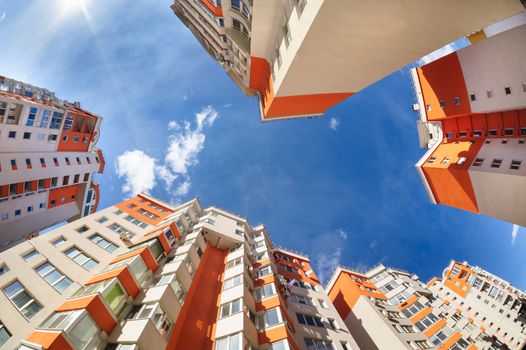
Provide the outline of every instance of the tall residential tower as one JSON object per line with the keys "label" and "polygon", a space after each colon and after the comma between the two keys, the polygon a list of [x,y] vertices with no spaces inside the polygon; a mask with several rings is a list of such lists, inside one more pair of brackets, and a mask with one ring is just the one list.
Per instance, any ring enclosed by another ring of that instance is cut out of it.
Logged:
{"label": "tall residential tower", "polygon": [[264,226],[250,226],[246,219],[215,207],[203,209],[196,199],[175,207],[141,193],[134,198],[84,217],[39,237],[22,243],[0,254],[0,346],[1,350],[24,349],[70,350],[99,349],[139,350],[190,349],[240,350],[255,349],[289,350],[312,349],[358,350],[356,343],[324,291],[306,256],[274,246]]}
{"label": "tall residential tower", "polygon": [[0,76],[0,251],[7,249],[22,240],[37,235],[39,231],[66,220],[71,220],[88,215],[96,210],[99,197],[98,185],[93,179],[93,173],[102,173],[104,169],[104,159],[100,150],[94,147],[98,139],[101,117],[80,108],[80,104],[60,100],[48,90]]}
{"label": "tall residential tower", "polygon": [[261,119],[265,120],[322,115],[329,108],[380,79],[427,54],[457,39],[475,32],[490,24],[524,11],[524,6],[520,0],[483,1],[475,0],[454,1],[450,0],[437,2],[413,0],[409,1],[392,0],[388,2],[345,0],[175,0],[171,7],[175,13],[211,55],[224,69],[246,95],[257,95],[260,103]]}
{"label": "tall residential tower", "polygon": [[431,201],[494,217],[526,227],[526,60],[526,13],[488,27],[471,37],[473,44],[412,71],[420,119],[418,123],[420,145],[429,149],[416,165],[419,174]]}

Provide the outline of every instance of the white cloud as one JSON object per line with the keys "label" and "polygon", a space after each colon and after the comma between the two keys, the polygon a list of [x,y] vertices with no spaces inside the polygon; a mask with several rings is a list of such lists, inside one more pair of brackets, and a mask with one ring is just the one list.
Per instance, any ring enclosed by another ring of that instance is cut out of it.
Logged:
{"label": "white cloud", "polygon": [[512,245],[514,245],[518,236],[519,229],[519,225],[514,224],[512,230],[512,242],[511,240]]}
{"label": "white cloud", "polygon": [[179,124],[175,121],[170,121],[168,124],[168,130],[177,130],[181,128]]}
{"label": "white cloud", "polygon": [[335,118],[331,118],[329,122],[329,126],[332,130],[336,131],[340,125],[341,123],[339,119]]}
{"label": "white cloud", "polygon": [[340,263],[341,255],[341,248],[336,248],[336,250],[331,253],[322,253],[318,254],[317,261],[317,268],[318,276],[322,284],[326,282],[326,278],[331,278],[329,276]]}
{"label": "white cloud", "polygon": [[207,106],[195,115],[194,123],[195,127],[189,121],[184,121],[182,126],[175,121],[170,121],[167,128],[174,133],[169,136],[164,162],[159,161],[138,150],[128,151],[118,157],[116,167],[118,178],[125,177],[125,183],[122,188],[123,192],[133,195],[141,191],[150,191],[156,186],[157,180],[164,181],[167,190],[176,198],[187,195],[191,186],[191,180],[188,174],[190,168],[198,164],[198,155],[203,150],[206,137],[204,131],[206,127],[212,126],[219,115],[212,106]]}
{"label": "white cloud", "polygon": [[7,12],[6,14],[5,10],[0,17],[0,22],[2,22],[6,17]]}
{"label": "white cloud", "polygon": [[123,192],[131,195],[135,195],[142,191],[150,191],[155,185],[155,160],[139,150],[134,150],[132,151],[127,151],[118,157],[115,166],[117,175],[119,178],[124,177],[125,182],[122,187]]}
{"label": "white cloud", "polygon": [[348,234],[345,230],[341,229],[337,229],[336,232],[339,237],[345,240],[348,238]]}
{"label": "white cloud", "polygon": [[376,248],[379,244],[380,243],[376,240],[373,240],[369,245],[369,249],[372,250]]}

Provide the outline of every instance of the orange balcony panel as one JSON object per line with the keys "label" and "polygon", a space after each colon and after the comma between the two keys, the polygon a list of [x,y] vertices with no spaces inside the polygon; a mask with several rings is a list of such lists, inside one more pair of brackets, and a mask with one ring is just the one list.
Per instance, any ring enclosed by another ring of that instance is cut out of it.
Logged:
{"label": "orange balcony panel", "polygon": [[277,327],[258,333],[258,340],[259,344],[265,344],[279,341],[280,340],[288,338],[288,333],[285,325],[284,325]]}
{"label": "orange balcony panel", "polygon": [[409,319],[414,324],[416,323],[426,316],[432,312],[432,309],[428,306],[427,306]]}
{"label": "orange balcony panel", "polygon": [[94,295],[90,295],[73,299],[69,299],[56,309],[57,312],[75,310],[86,309],[91,316],[101,329],[109,335],[117,323],[111,311],[105,305],[99,294]]}
{"label": "orange balcony panel", "polygon": [[44,179],[44,188],[48,189],[49,188],[51,187],[51,178],[46,178],[48,179]]}
{"label": "orange balcony panel", "polygon": [[441,319],[436,322],[436,323],[432,325],[423,332],[423,333],[426,337],[430,337],[431,336],[437,332],[445,326],[447,322],[445,319]]}
{"label": "orange balcony panel", "polygon": [[200,0],[200,2],[208,8],[208,10],[214,14],[214,16],[219,17],[223,17],[222,9],[221,6],[216,7],[208,1],[206,0]]}
{"label": "orange balcony panel", "polygon": [[275,295],[275,296],[256,302],[256,311],[260,311],[270,309],[279,306],[281,302],[278,295]]}
{"label": "orange balcony panel", "polygon": [[124,288],[128,294],[134,298],[139,294],[141,290],[128,268],[125,266],[117,269],[101,273],[93,277],[84,284],[88,285],[100,282],[114,278],[117,278]]}
{"label": "orange balcony panel", "polygon": [[[48,203],[48,207],[54,207],[66,204],[77,200],[77,195],[81,189],[80,185],[71,185],[73,186],[62,187],[51,189],[49,192]],[[54,199],[55,203],[53,206],[51,203]]]}
{"label": "orange balcony panel", "polygon": [[461,332],[456,332],[447,339],[440,345],[439,350],[446,350],[448,349],[459,340],[462,336]]}
{"label": "orange balcony panel", "polygon": [[400,311],[404,310],[405,309],[413,304],[418,300],[418,296],[417,295],[413,295],[410,297],[398,307]]}
{"label": "orange balcony panel", "polygon": [[9,185],[4,185],[0,186],[0,197],[8,197],[9,195]]}
{"label": "orange balcony panel", "polygon": [[31,181],[30,187],[30,191],[37,191],[38,189],[38,180],[33,180],[35,181]]}
{"label": "orange balcony panel", "polygon": [[[171,252],[172,248],[168,239],[162,229],[158,230],[147,233],[143,239],[136,242],[138,243],[135,244],[139,244],[143,242],[149,241],[153,239],[158,238],[165,253],[168,254]],[[168,225],[167,225],[163,227],[170,226]]]}
{"label": "orange balcony panel", "polygon": [[28,336],[27,340],[30,342],[41,345],[44,349],[49,350],[74,350],[73,348],[65,338],[61,331],[39,330],[35,330]]}
{"label": "orange balcony panel", "polygon": [[22,194],[24,191],[24,184],[23,182],[21,183],[17,183],[15,187],[15,193],[18,194]]}
{"label": "orange balcony panel", "polygon": [[271,275],[267,275],[255,280],[255,286],[260,286],[273,282],[275,282],[275,278],[273,274],[269,274]]}
{"label": "orange balcony panel", "polygon": [[153,272],[158,268],[158,265],[151,251],[148,247],[143,247],[129,252],[125,254],[120,255],[111,261],[111,264],[121,261],[134,256],[140,255],[148,268]]}

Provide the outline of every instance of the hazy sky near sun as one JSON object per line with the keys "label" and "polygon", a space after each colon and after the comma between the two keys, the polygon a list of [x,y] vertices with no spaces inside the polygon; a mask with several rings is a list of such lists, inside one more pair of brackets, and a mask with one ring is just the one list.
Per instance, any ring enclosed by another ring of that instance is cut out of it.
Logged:
{"label": "hazy sky near sun", "polygon": [[308,253],[320,277],[327,279],[335,264],[364,268],[381,263],[415,272],[424,280],[440,274],[451,259],[464,260],[482,267],[526,290],[526,236],[520,227],[512,244],[512,224],[447,207],[431,204],[413,166],[424,152],[418,145],[416,125],[417,115],[410,109],[414,99],[407,67],[402,69],[329,110],[323,118],[261,123],[256,97],[245,97],[172,12],[169,1],[136,0],[88,1],[54,0],[17,1],[0,0],[0,35],[2,47],[0,74],[53,90],[61,98],[80,101],[83,107],[104,117],[98,146],[103,150],[107,165],[105,173],[96,177],[101,185],[101,208],[111,205],[143,189],[163,200],[176,203],[198,196],[204,206],[215,205],[246,217],[252,224],[265,223],[275,244]]}

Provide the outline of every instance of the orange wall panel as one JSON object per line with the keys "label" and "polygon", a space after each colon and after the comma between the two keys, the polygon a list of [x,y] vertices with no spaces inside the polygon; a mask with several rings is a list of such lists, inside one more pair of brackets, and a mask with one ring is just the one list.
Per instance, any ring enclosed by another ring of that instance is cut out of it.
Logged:
{"label": "orange wall panel", "polygon": [[[70,186],[51,189],[49,192],[48,203],[48,208],[59,206],[64,204],[76,201],[79,193],[81,189],[81,185],[74,185]],[[51,203],[52,200],[55,200],[55,204],[53,206]],[[62,198],[66,199],[62,202]]]}
{"label": "orange wall panel", "polygon": [[49,350],[74,350],[69,344],[60,331],[52,331],[36,330],[28,336],[27,340],[33,343],[41,345],[44,349]]}
{"label": "orange wall panel", "polygon": [[[456,53],[452,53],[435,61],[429,63],[417,69],[421,89],[427,114],[427,120],[438,120],[445,117],[471,113],[469,98],[462,70]],[[454,102],[455,97],[460,97],[460,104],[456,106]],[[440,105],[440,99],[446,103],[442,109]],[[427,109],[428,104],[432,110]]]}
{"label": "orange wall panel", "polygon": [[428,337],[429,337],[437,332],[444,327],[447,323],[448,322],[444,319],[441,319],[436,322],[436,323],[432,325],[423,332],[424,335]]}
{"label": "orange wall panel", "polygon": [[225,258],[228,252],[208,245],[206,248],[187,295],[168,343],[167,349],[182,349],[209,350],[213,348],[213,330],[216,322],[222,285],[221,279],[225,266]]}

